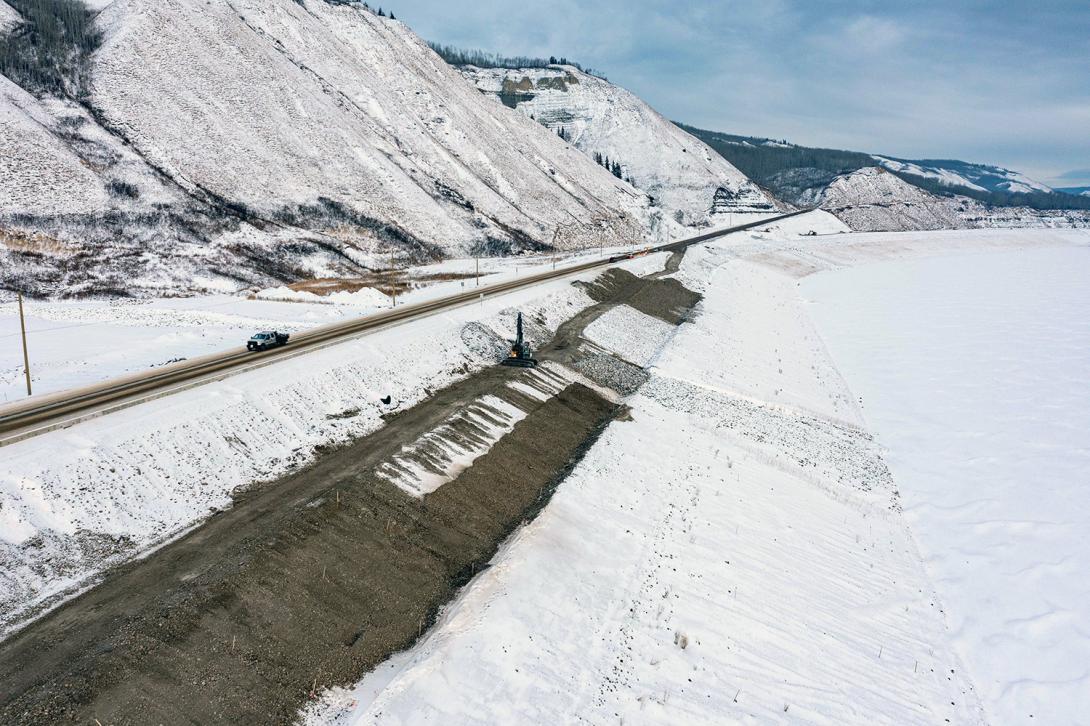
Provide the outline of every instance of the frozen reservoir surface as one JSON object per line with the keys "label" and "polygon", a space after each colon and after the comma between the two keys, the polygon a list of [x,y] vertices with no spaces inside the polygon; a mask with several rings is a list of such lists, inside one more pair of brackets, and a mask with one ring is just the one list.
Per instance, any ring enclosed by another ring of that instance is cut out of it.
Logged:
{"label": "frozen reservoir surface", "polygon": [[812,276],[801,282],[801,291],[836,364],[861,403],[867,424],[885,447],[910,527],[943,602],[948,625],[993,723],[1084,724],[1090,713],[1090,247],[1071,247],[884,262]]}

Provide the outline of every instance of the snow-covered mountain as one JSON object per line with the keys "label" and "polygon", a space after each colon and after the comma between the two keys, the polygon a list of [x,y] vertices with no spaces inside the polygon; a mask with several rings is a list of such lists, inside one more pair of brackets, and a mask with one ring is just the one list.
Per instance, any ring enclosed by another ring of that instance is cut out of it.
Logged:
{"label": "snow-covered mountain", "polygon": [[944,186],[955,188],[960,187],[983,192],[1042,193],[1052,193],[1053,189],[1018,172],[1001,167],[954,160],[907,160],[873,155],[873,159],[886,169],[904,174],[933,180]]}
{"label": "snow-covered mountain", "polygon": [[648,194],[654,206],[679,224],[694,227],[725,223],[728,213],[767,212],[776,208],[776,202],[706,144],[677,127],[632,93],[601,78],[583,72],[573,66],[555,65],[544,68],[515,69],[463,67],[463,73],[485,92],[560,134],[589,156],[618,163],[620,175]]}
{"label": "snow-covered mountain", "polygon": [[38,99],[0,76],[0,286],[44,294],[180,292],[352,273],[392,257],[432,258],[478,250],[501,252],[552,245],[565,248],[644,239],[651,217],[646,197],[532,120],[486,98],[400,22],[377,16],[360,5],[331,4],[320,0],[113,0],[96,19],[104,40],[93,56],[88,98],[78,100]]}
{"label": "snow-covered mountain", "polygon": [[[947,198],[952,195],[970,198],[982,211],[978,218],[990,220],[1008,220],[1016,226],[1080,224],[1087,217],[1086,204],[1072,198],[1070,189],[1053,189],[1018,172],[996,166],[953,160],[909,160],[848,150],[800,146],[781,139],[737,135],[692,127],[678,122],[680,127],[703,141],[752,179],[787,203],[802,206],[812,206],[823,198],[829,185],[851,173],[878,166],[892,172],[908,185],[895,187],[893,180],[885,179],[879,184],[885,204],[895,197],[901,205],[895,210],[880,213],[889,224],[919,223],[929,228],[970,202],[960,198],[951,203]],[[877,192],[872,171],[853,179],[850,189],[833,189],[829,196],[843,206],[872,205]],[[845,196],[845,191],[862,195],[853,202]],[[921,211],[921,198],[933,212]],[[1054,207],[1053,211],[1035,211],[1043,207]],[[880,214],[874,209],[865,216]]]}
{"label": "snow-covered mountain", "polygon": [[999,207],[986,205],[965,196],[940,196],[920,189],[881,167],[873,166],[838,176],[817,197],[816,203],[842,220],[854,231],[884,231],[962,229],[989,227],[1039,227],[1090,228],[1090,212],[1079,210],[1039,210],[1023,207]]}

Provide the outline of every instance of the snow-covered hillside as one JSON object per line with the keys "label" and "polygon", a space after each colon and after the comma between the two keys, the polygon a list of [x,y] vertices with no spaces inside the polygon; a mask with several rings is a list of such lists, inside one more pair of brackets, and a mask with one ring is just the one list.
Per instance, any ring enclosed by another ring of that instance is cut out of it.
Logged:
{"label": "snow-covered hillside", "polygon": [[912,161],[874,155],[873,157],[880,165],[889,170],[933,180],[950,187],[960,187],[983,192],[995,192],[1030,193],[1037,192],[1050,193],[1054,191],[1051,187],[1034,180],[1019,172],[997,166],[977,164],[954,160],[922,160]]}
{"label": "snow-covered hillside", "polygon": [[880,167],[868,167],[837,177],[821,193],[817,201],[822,208],[833,213],[855,231],[890,231],[960,229],[992,227],[1044,227],[1077,228],[1090,227],[1090,212],[1078,210],[1038,210],[1021,207],[993,207],[963,196],[938,196],[913,185]]}
{"label": "snow-covered hillside", "polygon": [[949,200],[939,198],[912,185],[878,167],[870,167],[836,178],[822,193],[821,206],[843,220],[854,230],[859,231],[956,229],[964,226],[957,207],[951,206]]}
{"label": "snow-covered hillside", "polygon": [[727,213],[766,212],[775,208],[775,202],[728,162],[700,140],[683,131],[629,91],[568,65],[545,68],[511,69],[465,67],[462,72],[481,89],[559,133],[561,129],[574,146],[591,156],[598,154],[619,164],[622,175],[650,196],[655,207],[680,224],[697,227],[726,222]]}
{"label": "snow-covered hillside", "polygon": [[3,33],[15,27],[20,21],[20,17],[18,13],[6,3],[0,0],[0,33]]}
{"label": "snow-covered hillside", "polygon": [[478,251],[504,252],[553,244],[563,249],[644,237],[648,224],[647,202],[641,194],[531,120],[487,100],[400,22],[376,16],[359,5],[336,5],[317,0],[221,0],[163,3],[146,0],[115,0],[97,17],[105,39],[94,56],[90,97],[84,102],[35,99],[0,78],[0,286],[44,293],[220,290],[313,276],[346,274],[396,254],[418,259]]}

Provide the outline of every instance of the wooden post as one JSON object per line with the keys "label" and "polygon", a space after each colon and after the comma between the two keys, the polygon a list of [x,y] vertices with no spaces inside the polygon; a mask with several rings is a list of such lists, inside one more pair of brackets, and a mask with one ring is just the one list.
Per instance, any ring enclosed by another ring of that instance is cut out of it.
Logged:
{"label": "wooden post", "polygon": [[18,297],[18,304],[23,352],[27,391],[28,396],[32,395],[31,373],[29,367],[29,360],[26,336],[26,332],[23,308],[23,299],[21,293],[17,293]]}

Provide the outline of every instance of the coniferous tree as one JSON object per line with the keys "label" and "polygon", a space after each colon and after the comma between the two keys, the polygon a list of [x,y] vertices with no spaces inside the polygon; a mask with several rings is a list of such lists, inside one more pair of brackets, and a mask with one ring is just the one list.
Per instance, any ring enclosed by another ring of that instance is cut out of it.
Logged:
{"label": "coniferous tree", "polygon": [[[502,68],[511,69],[534,68],[545,68],[558,63],[558,59],[554,56],[547,58],[520,56],[504,56],[479,50],[466,50],[429,41],[427,45],[448,63],[455,66],[475,66],[481,68]],[[585,73],[607,80],[606,76],[588,67],[583,67],[579,63],[562,58],[559,62],[571,66]]]}

